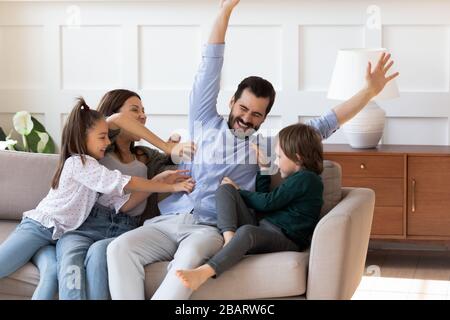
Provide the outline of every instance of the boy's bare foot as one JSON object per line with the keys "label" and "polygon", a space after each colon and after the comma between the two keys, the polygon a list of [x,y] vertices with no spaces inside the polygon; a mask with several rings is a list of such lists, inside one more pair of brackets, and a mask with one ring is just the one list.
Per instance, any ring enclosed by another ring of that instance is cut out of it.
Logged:
{"label": "boy's bare foot", "polygon": [[223,245],[224,247],[228,244],[235,234],[235,232],[231,231],[226,231],[223,233],[224,241],[224,245]]}
{"label": "boy's bare foot", "polygon": [[216,273],[214,271],[209,265],[204,265],[198,268],[186,270],[177,270],[176,275],[182,282],[184,286],[192,290],[196,290],[205,282]]}

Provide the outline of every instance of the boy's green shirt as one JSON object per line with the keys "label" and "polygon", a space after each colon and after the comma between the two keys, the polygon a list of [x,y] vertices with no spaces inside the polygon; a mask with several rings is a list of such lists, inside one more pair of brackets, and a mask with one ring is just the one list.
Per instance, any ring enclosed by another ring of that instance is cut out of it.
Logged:
{"label": "boy's green shirt", "polygon": [[241,195],[248,207],[254,209],[259,212],[266,214],[264,219],[279,227],[287,237],[293,241],[302,249],[307,248],[310,244],[310,240],[315,227],[319,220],[320,212],[323,202],[323,185],[321,177],[312,171],[306,170],[300,170],[285,179],[283,183],[270,192],[270,176],[266,176],[258,174],[256,184],[256,192],[252,192],[244,190],[240,190]]}

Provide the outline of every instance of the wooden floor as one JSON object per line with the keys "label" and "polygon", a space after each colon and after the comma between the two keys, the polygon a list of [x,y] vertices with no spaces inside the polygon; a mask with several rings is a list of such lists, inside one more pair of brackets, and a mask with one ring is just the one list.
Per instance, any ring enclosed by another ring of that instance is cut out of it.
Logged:
{"label": "wooden floor", "polygon": [[441,300],[443,299],[450,300],[450,251],[413,251],[383,250],[369,250],[366,265],[365,274],[358,288],[353,297],[354,300],[376,300],[380,299],[387,300],[419,300],[426,299]]}

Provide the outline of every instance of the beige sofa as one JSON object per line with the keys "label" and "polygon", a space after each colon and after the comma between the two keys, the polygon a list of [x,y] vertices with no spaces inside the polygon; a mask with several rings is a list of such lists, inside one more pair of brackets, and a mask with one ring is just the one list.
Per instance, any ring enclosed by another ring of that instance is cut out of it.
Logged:
{"label": "beige sofa", "polygon": [[[350,299],[360,282],[364,268],[374,207],[375,195],[372,190],[361,188],[340,188],[341,174],[340,167],[334,163],[326,161],[323,175],[325,204],[321,214],[325,215],[318,224],[314,233],[310,250],[303,252],[284,252],[249,256],[218,278],[210,280],[192,295],[192,299],[248,299],[271,298],[318,299]],[[48,191],[58,158],[56,155],[31,154],[18,152],[0,151],[0,244],[12,232],[20,220],[23,212],[36,206]],[[39,278],[38,270],[33,264],[29,263],[8,277],[0,280],[0,299],[30,299]],[[146,266],[146,296],[151,297],[166,273],[167,262],[161,262]]]}

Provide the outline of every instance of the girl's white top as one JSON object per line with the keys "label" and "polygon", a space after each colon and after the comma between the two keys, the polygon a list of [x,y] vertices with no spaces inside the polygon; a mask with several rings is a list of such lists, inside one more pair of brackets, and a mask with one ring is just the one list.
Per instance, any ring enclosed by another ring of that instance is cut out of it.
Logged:
{"label": "girl's white top", "polygon": [[38,205],[35,209],[25,212],[24,216],[39,222],[45,227],[50,228],[54,227],[53,234],[53,239],[58,239],[66,232],[77,229],[86,220],[100,193],[123,196],[125,187],[132,177],[123,174],[117,170],[110,170],[103,166],[95,159],[89,156],[85,156],[86,160],[84,166],[79,155],[73,155],[66,160],[59,181],[59,187],[56,189],[51,189],[47,195]]}

